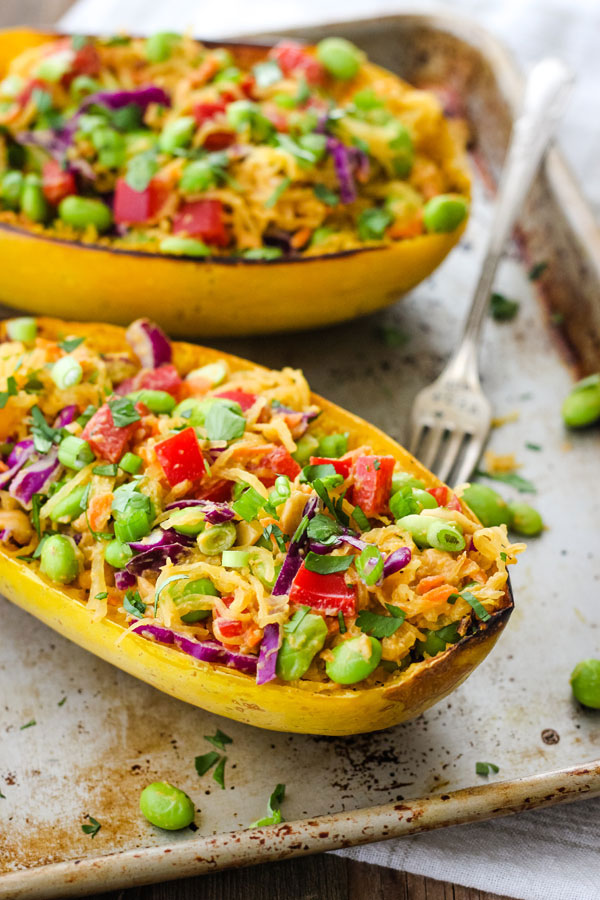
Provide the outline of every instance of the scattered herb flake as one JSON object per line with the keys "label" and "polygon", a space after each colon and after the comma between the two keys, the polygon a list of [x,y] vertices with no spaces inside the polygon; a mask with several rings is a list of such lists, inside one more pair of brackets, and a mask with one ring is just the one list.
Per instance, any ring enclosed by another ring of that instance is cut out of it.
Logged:
{"label": "scattered herb flake", "polygon": [[184,574],[177,574],[172,576],[165,580],[165,581],[155,593],[154,612],[154,617],[156,617],[159,599],[160,595],[166,586],[176,581],[188,579],[190,575]]}
{"label": "scattered herb flake", "polygon": [[498,321],[506,321],[511,320],[517,315],[520,305],[518,301],[512,300],[499,293],[492,293],[490,301],[490,312],[493,318]]}
{"label": "scattered herb flake", "polygon": [[265,208],[271,208],[275,206],[284,192],[285,192],[291,183],[291,179],[287,176],[285,176],[264,204]]}
{"label": "scattered herb flake", "polygon": [[59,343],[59,347],[66,353],[71,353],[85,341],[85,337],[79,337],[77,338],[70,338],[63,341]]}
{"label": "scattered herb flake", "polygon": [[20,727],[20,730],[24,730],[28,728],[36,725],[37,723],[35,719],[31,719],[30,721]]}
{"label": "scattered herb flake", "polygon": [[283,533],[278,525],[273,523],[269,525],[264,529],[263,534],[264,539],[270,543],[271,536],[275,539],[278,548],[283,554],[286,550],[286,542],[289,541],[289,535]]}
{"label": "scattered herb flake", "polygon": [[491,473],[480,469],[476,469],[474,474],[478,477],[482,477],[508,484],[515,488],[522,493],[537,493],[536,488],[530,481],[515,473]]}
{"label": "scattered herb flake", "polygon": [[31,431],[33,437],[35,449],[40,453],[44,454],[48,452],[54,443],[59,443],[62,437],[61,430],[52,428],[47,422],[40,408],[36,405],[31,408],[30,412],[33,420]]}
{"label": "scattered herb flake", "polygon": [[285,784],[277,784],[268,801],[268,811],[267,816],[260,819],[250,824],[248,827],[253,828],[277,824],[283,822],[280,806],[284,799],[285,795]]}
{"label": "scattered herb flake", "polygon": [[67,698],[66,694],[57,704],[57,706],[62,707],[65,703],[67,699]]}
{"label": "scattered herb flake", "polygon": [[305,568],[309,571],[323,575],[346,571],[350,566],[355,558],[354,554],[334,556],[325,556],[309,551],[304,562]]}
{"label": "scattered herb flake", "polygon": [[118,468],[117,464],[104,464],[93,467],[92,472],[97,475],[109,477],[113,477],[117,476]]}
{"label": "scattered herb flake", "polygon": [[225,750],[225,745],[233,743],[233,739],[227,735],[218,728],[214,736],[204,736],[206,741],[207,741],[216,747],[221,750]]}
{"label": "scattered herb flake", "polygon": [[498,773],[500,771],[498,765],[488,762],[476,762],[475,768],[477,776],[478,775],[487,777],[490,773],[490,771],[494,773]]}
{"label": "scattered herb flake", "polygon": [[143,618],[146,614],[146,607],[142,600],[138,591],[134,592],[130,590],[127,590],[123,602],[123,607],[127,613],[137,618]]}
{"label": "scattered herb flake", "polygon": [[313,191],[316,197],[328,206],[334,206],[338,205],[340,201],[339,196],[325,185],[318,183],[313,186]]}
{"label": "scattered herb flake", "polygon": [[389,325],[380,325],[376,330],[376,335],[388,348],[400,348],[406,345],[410,340],[409,335],[399,329],[395,326]]}
{"label": "scattered herb flake", "polygon": [[401,615],[395,615],[385,616],[366,610],[361,610],[356,620],[356,623],[363,633],[378,638],[390,637],[400,628],[404,621],[405,615],[401,610],[397,610]]}
{"label": "scattered herb flake", "polygon": [[84,824],[81,826],[84,834],[90,835],[92,840],[98,832],[102,826],[95,818],[89,816],[89,824]]}
{"label": "scattered herb flake", "polygon": [[96,594],[94,599],[101,600],[106,599],[108,596],[108,592],[104,591],[97,594]]}
{"label": "scattered herb flake", "polygon": [[7,379],[7,390],[0,392],[0,409],[3,409],[6,405],[10,396],[16,396],[18,392],[14,376],[9,376]]}
{"label": "scattered herb flake", "polygon": [[342,610],[338,610],[338,615],[339,629],[341,635],[347,632],[345,621]]}
{"label": "scattered herb flake", "polygon": [[541,445],[536,443],[530,442],[526,442],[525,444],[526,448],[527,448],[534,451],[540,451],[543,449]]}
{"label": "scattered herb flake", "polygon": [[219,761],[213,773],[213,780],[218,783],[223,790],[225,790],[225,765],[227,760],[227,756],[222,756]]}
{"label": "scattered herb flake", "polygon": [[370,530],[370,524],[368,519],[366,515],[359,505],[356,505],[352,513],[352,517],[361,532]]}
{"label": "scattered herb flake", "polygon": [[548,267],[548,261],[543,261],[533,265],[529,271],[528,276],[529,280],[534,281],[538,280]]}
{"label": "scattered herb flake", "polygon": [[500,557],[503,562],[506,562],[507,558],[507,554],[503,551],[500,552]]}
{"label": "scattered herb flake", "polygon": [[0,799],[6,799],[6,797],[0,789]]}
{"label": "scattered herb flake", "polygon": [[141,417],[139,413],[136,409],[131,399],[124,397],[108,401],[108,405],[111,412],[113,423],[116,428],[126,427],[131,424],[140,421]]}
{"label": "scattered herb flake", "polygon": [[199,776],[202,776],[208,772],[213,765],[215,765],[220,758],[220,754],[214,750],[207,753],[196,757],[195,756],[194,765]]}
{"label": "scattered herb flake", "polygon": [[303,606],[296,611],[294,615],[284,626],[284,630],[287,635],[294,633],[311,609],[309,606]]}
{"label": "scattered herb flake", "polygon": [[32,498],[32,509],[31,516],[34,527],[39,540],[41,538],[40,510],[45,500],[45,496],[39,493],[35,493]]}
{"label": "scattered herb flake", "polygon": [[460,592],[460,596],[470,605],[478,618],[482,621],[486,621],[490,619],[490,615],[478,599],[468,590],[464,590]]}

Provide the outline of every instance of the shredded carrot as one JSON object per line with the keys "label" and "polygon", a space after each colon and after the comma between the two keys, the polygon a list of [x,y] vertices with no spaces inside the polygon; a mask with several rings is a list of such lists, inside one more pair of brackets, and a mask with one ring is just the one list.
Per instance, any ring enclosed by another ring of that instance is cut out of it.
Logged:
{"label": "shredded carrot", "polygon": [[120,607],[123,601],[123,597],[122,592],[118,592],[108,591],[107,604],[114,607]]}
{"label": "shredded carrot", "polygon": [[415,591],[419,594],[422,595],[444,583],[444,576],[440,575],[431,575],[423,578],[417,586]]}
{"label": "shredded carrot", "polygon": [[387,236],[392,239],[398,239],[415,237],[423,234],[423,224],[421,211],[415,218],[408,221],[394,223],[387,229]]}
{"label": "shredded carrot", "polygon": [[195,72],[193,78],[193,86],[200,86],[210,81],[219,70],[220,65],[216,57],[207,57],[199,66]]}
{"label": "shredded carrot", "polygon": [[308,243],[312,235],[311,229],[307,227],[304,227],[295,232],[290,241],[290,246],[294,249],[301,249]]}
{"label": "shredded carrot", "polygon": [[247,630],[244,635],[244,643],[246,647],[251,648],[257,645],[261,641],[263,636],[263,630],[254,627]]}
{"label": "shredded carrot", "polygon": [[106,525],[110,516],[113,497],[111,492],[106,494],[99,494],[94,496],[90,499],[87,512],[89,524],[93,531],[101,531]]}
{"label": "shredded carrot", "polygon": [[8,471],[9,468],[7,464],[2,461],[0,461],[0,473],[3,472]]}
{"label": "shredded carrot", "polygon": [[456,593],[456,588],[448,584],[444,584],[429,591],[423,595],[423,600],[432,606],[447,602],[449,597],[454,593]]}

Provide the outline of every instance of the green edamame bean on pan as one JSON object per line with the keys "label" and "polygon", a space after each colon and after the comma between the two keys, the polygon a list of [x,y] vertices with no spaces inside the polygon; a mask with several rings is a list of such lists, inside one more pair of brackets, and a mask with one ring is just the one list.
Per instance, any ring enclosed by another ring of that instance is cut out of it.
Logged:
{"label": "green edamame bean on pan", "polygon": [[346,80],[354,78],[359,71],[364,55],[356,46],[346,39],[338,37],[330,37],[322,40],[317,46],[317,57],[328,72],[336,78]]}
{"label": "green edamame bean on pan", "polygon": [[588,659],[579,663],[573,671],[570,678],[573,694],[576,700],[586,707],[596,709],[600,709],[600,659]]}
{"label": "green edamame bean on pan", "polygon": [[443,194],[432,198],[425,205],[423,212],[423,218],[426,230],[430,233],[448,233],[454,231],[466,218],[468,210],[468,202],[463,196],[451,194]]}
{"label": "green edamame bean on pan", "polygon": [[323,647],[327,634],[327,626],[322,616],[308,612],[291,633],[287,634],[282,643],[277,659],[277,674],[279,678],[288,681],[299,679],[304,675],[310,666],[314,657]]}
{"label": "green edamame bean on pan", "polygon": [[528,504],[518,501],[509,503],[509,509],[512,517],[511,528],[519,534],[526,536],[535,536],[541,533],[544,527],[544,524],[540,513]]}
{"label": "green edamame bean on pan", "polygon": [[150,823],[162,829],[171,831],[178,830],[188,827],[194,819],[194,804],[188,795],[168,782],[153,782],[142,791],[140,798],[140,810]]}
{"label": "green edamame bean on pan", "polygon": [[18,210],[19,208],[24,179],[22,172],[18,170],[8,170],[3,175],[0,181],[0,197],[7,209]]}
{"label": "green edamame bean on pan", "polygon": [[50,207],[43,193],[42,188],[41,180],[39,176],[35,174],[29,174],[25,176],[20,196],[20,208],[24,215],[33,222],[43,223],[47,221],[50,216]]}
{"label": "green edamame bean on pan", "polygon": [[[326,671],[329,678],[336,683],[350,685],[363,680],[373,673],[381,660],[382,650],[381,644],[375,637],[368,637],[366,644],[364,636],[349,639],[340,644],[332,650],[333,659],[326,663]],[[370,653],[364,654],[365,643],[368,649],[370,644]]]}
{"label": "green edamame bean on pan", "polygon": [[503,524],[510,526],[512,518],[509,506],[500,494],[487,485],[474,483],[469,485],[462,493],[462,498],[467,504],[486,528]]}
{"label": "green edamame bean on pan", "polygon": [[568,427],[576,428],[585,427],[600,419],[600,372],[583,379],[576,384],[563,403],[562,410],[563,420]]}
{"label": "green edamame bean on pan", "polygon": [[101,200],[76,196],[68,196],[61,201],[58,208],[58,213],[60,220],[76,229],[83,229],[93,225],[99,233],[109,230],[113,222],[112,212]]}
{"label": "green edamame bean on pan", "polygon": [[64,535],[52,535],[46,539],[43,545],[40,560],[40,571],[54,582],[61,584],[69,584],[77,577],[79,570],[79,565],[73,541]]}

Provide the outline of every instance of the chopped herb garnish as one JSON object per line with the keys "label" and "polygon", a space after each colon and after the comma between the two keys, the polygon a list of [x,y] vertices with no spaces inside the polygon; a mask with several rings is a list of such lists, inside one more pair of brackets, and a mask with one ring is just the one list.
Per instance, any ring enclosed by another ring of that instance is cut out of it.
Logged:
{"label": "chopped herb garnish", "polygon": [[547,268],[549,262],[543,261],[533,265],[529,271],[528,276],[530,281],[534,281],[538,280]]}
{"label": "chopped herb garnish", "polygon": [[84,834],[90,835],[92,840],[98,832],[102,826],[95,818],[89,816],[89,824],[85,824],[81,826]]}
{"label": "chopped herb garnish", "polygon": [[134,191],[141,192],[145,191],[158,169],[158,163],[156,157],[156,152],[153,148],[131,158],[128,164],[125,179],[126,182]]}
{"label": "chopped herb garnish", "polygon": [[217,729],[215,736],[209,736],[205,735],[205,740],[221,750],[225,750],[225,745],[233,743],[233,739],[231,738],[219,729]]}
{"label": "chopped herb garnish", "polygon": [[140,596],[139,592],[128,590],[125,595],[123,602],[123,607],[127,613],[138,619],[143,618],[146,614],[146,607]]}
{"label": "chopped herb garnish", "polygon": [[345,492],[334,502],[331,498],[324,483],[320,478],[316,478],[312,486],[326,507],[331,513],[342,525],[347,526],[349,523],[349,516],[343,511],[343,503]]}
{"label": "chopped herb garnish", "polygon": [[57,706],[62,707],[65,703],[67,699],[67,698],[66,694],[57,704]]}
{"label": "chopped herb garnish", "polygon": [[166,579],[164,583],[157,589],[155,593],[154,612],[154,617],[156,617],[159,599],[162,592],[169,584],[181,580],[188,579],[190,575],[184,574],[176,574]]}
{"label": "chopped herb garnish", "polygon": [[31,720],[22,726],[20,726],[20,730],[24,730],[28,728],[36,725],[37,723],[35,719],[31,719]]}
{"label": "chopped herb garnish", "polygon": [[490,773],[490,771],[494,773],[498,773],[500,771],[498,766],[495,764],[487,762],[476,762],[475,768],[477,776],[478,775],[487,777]]}
{"label": "chopped herb garnish", "polygon": [[478,618],[482,621],[486,621],[490,619],[490,615],[478,599],[468,590],[463,590],[459,594],[472,608]]}
{"label": "chopped herb garnish", "polygon": [[104,464],[96,466],[92,469],[92,472],[97,475],[111,477],[116,477],[118,470],[117,464]]}
{"label": "chopped herb garnish", "polygon": [[354,554],[334,556],[325,556],[309,551],[305,559],[304,564],[307,570],[323,575],[346,571],[350,566],[355,558]]}
{"label": "chopped herb garnish", "polygon": [[334,545],[339,542],[339,538],[343,532],[342,526],[335,520],[321,513],[314,516],[308,523],[307,534],[309,538],[324,545]]}
{"label": "chopped herb garnish", "polygon": [[277,187],[263,205],[267,208],[271,208],[276,205],[282,195],[291,184],[291,179],[286,175],[281,181]]}
{"label": "chopped herb garnish", "polygon": [[212,403],[206,417],[205,426],[208,438],[212,441],[231,441],[242,437],[244,433],[246,425],[246,421],[239,408],[236,410],[223,403]]}
{"label": "chopped herb garnish", "polygon": [[405,346],[408,342],[410,340],[409,335],[394,326],[388,325],[381,325],[376,330],[376,334],[379,338],[387,347],[394,348],[399,348]]}
{"label": "chopped herb garnish", "polygon": [[[332,463],[325,463],[323,464],[314,464],[305,466],[302,470],[300,477],[300,483],[312,483],[317,479],[321,480],[332,477],[336,477],[337,473]],[[344,480],[342,477],[339,483]]]}
{"label": "chopped herb garnish", "polygon": [[515,473],[492,473],[482,470],[477,469],[474,474],[478,477],[482,477],[508,484],[516,488],[519,492],[526,493],[537,493],[536,488],[530,481]]}
{"label": "chopped herb garnish", "polygon": [[285,795],[285,784],[277,784],[269,799],[267,816],[260,819],[250,824],[248,827],[253,828],[277,824],[283,822],[280,806],[284,799]]}
{"label": "chopped herb garnish", "polygon": [[386,608],[391,612],[390,616],[386,616],[366,610],[361,610],[357,618],[356,622],[363,633],[378,638],[390,637],[400,628],[404,621],[405,617],[405,613],[397,607],[394,607],[390,604],[386,604]]}
{"label": "chopped herb garnish", "polygon": [[45,496],[39,493],[35,493],[32,498],[32,509],[31,516],[34,527],[39,539],[41,538],[40,510],[46,498]]}
{"label": "chopped herb garnish", "polygon": [[219,784],[224,791],[225,788],[225,773],[224,775],[225,765],[227,760],[227,756],[222,756],[219,761],[213,773],[213,780]]}
{"label": "chopped herb garnish", "polygon": [[304,515],[292,537],[292,543],[297,543],[305,532],[309,523],[309,519],[307,515]]}
{"label": "chopped herb garnish", "polygon": [[519,309],[520,305],[518,301],[512,300],[499,293],[492,293],[490,303],[490,312],[493,318],[498,321],[505,321],[512,320],[516,315]]}
{"label": "chopped herb garnish", "polygon": [[0,789],[0,799],[6,799],[6,797]]}
{"label": "chopped herb garnish", "polygon": [[10,396],[16,396],[18,392],[14,376],[9,376],[7,379],[7,387],[6,391],[0,392],[0,409],[3,409],[6,405]]}
{"label": "chopped herb garnish", "polygon": [[44,454],[49,451],[53,443],[59,443],[62,437],[61,430],[52,428],[47,422],[40,408],[36,405],[31,408],[30,412],[33,420],[33,424],[31,430],[34,442],[35,449],[40,453]]}
{"label": "chopped herb garnish", "polygon": [[361,532],[368,531],[370,528],[370,524],[368,518],[359,505],[356,505],[352,513],[352,517]]}
{"label": "chopped herb garnish", "polygon": [[138,421],[142,418],[136,409],[131,399],[123,397],[107,402],[111,412],[113,423],[116,428],[126,427]]}
{"label": "chopped herb garnish", "polygon": [[338,617],[339,629],[341,635],[347,632],[345,621],[342,610],[338,610]]}
{"label": "chopped herb garnish", "polygon": [[552,325],[558,326],[563,324],[565,319],[564,314],[558,311],[550,313],[550,321]]}
{"label": "chopped herb garnish", "polygon": [[536,443],[530,442],[526,442],[525,444],[526,448],[527,448],[534,451],[540,451],[543,449],[541,445]]}
{"label": "chopped herb garnish", "polygon": [[194,763],[197,772],[200,777],[207,773],[214,764],[215,765],[220,758],[220,754],[215,751],[211,751],[205,754],[195,757]]}
{"label": "chopped herb garnish", "polygon": [[311,609],[309,606],[303,606],[296,611],[294,615],[284,626],[284,632],[288,635],[294,633]]}
{"label": "chopped herb garnish", "polygon": [[507,554],[503,551],[500,552],[500,557],[503,562],[506,562],[507,558]]}
{"label": "chopped herb garnish", "polygon": [[286,543],[289,539],[289,535],[283,533],[278,525],[273,523],[267,526],[263,531],[263,539],[268,542],[270,548],[271,544],[271,537],[274,538],[278,548],[282,553],[286,551]]}
{"label": "chopped herb garnish", "polygon": [[66,353],[70,353],[78,347],[85,341],[85,337],[80,337],[74,338],[67,339],[59,343],[59,347]]}
{"label": "chopped herb garnish", "polygon": [[34,372],[29,373],[27,380],[24,385],[23,389],[24,389],[26,393],[33,394],[40,393],[44,388],[43,382],[37,377],[37,372],[42,370],[37,370]]}
{"label": "chopped herb garnish", "polygon": [[98,600],[102,600],[107,598],[108,596],[108,592],[104,591],[105,592],[100,592],[96,594],[94,599]]}
{"label": "chopped herb garnish", "polygon": [[97,407],[92,405],[88,405],[82,414],[76,420],[79,425],[83,428],[91,418],[97,410]]}
{"label": "chopped herb garnish", "polygon": [[337,194],[323,184],[315,184],[313,187],[313,191],[316,197],[328,206],[335,206],[339,204],[340,200],[338,194]]}

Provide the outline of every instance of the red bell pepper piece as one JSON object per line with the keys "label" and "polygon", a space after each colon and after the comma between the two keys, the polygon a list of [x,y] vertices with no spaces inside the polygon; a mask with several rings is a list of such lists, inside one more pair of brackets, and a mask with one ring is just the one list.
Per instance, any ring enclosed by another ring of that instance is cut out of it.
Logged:
{"label": "red bell pepper piece", "polygon": [[259,468],[263,468],[269,470],[277,475],[284,475],[294,480],[301,470],[301,467],[284,447],[275,447],[273,450],[263,456],[259,462]]}
{"label": "red bell pepper piece", "polygon": [[76,52],[71,67],[70,75],[72,76],[85,74],[91,76],[98,75],[101,69],[101,60],[98,52],[92,43],[87,43]]}
{"label": "red bell pepper piece", "polygon": [[242,621],[228,619],[224,617],[220,617],[214,620],[214,624],[217,626],[220,633],[224,638],[231,638],[241,636],[246,626]]}
{"label": "red bell pepper piece", "polygon": [[157,218],[170,193],[170,188],[160,179],[152,179],[146,189],[142,191],[136,191],[128,185],[124,178],[119,178],[116,183],[113,208],[115,222],[122,224],[129,224],[142,223]]}
{"label": "red bell pepper piece", "polygon": [[137,375],[135,379],[135,387],[131,390],[138,390],[142,389],[164,391],[179,399],[179,397],[182,381],[174,365],[170,364],[164,364],[155,369],[144,370]]}
{"label": "red bell pepper piece", "polygon": [[204,137],[203,146],[206,150],[213,151],[219,151],[231,146],[235,141],[236,136],[234,132],[224,130],[212,132]]}
{"label": "red bell pepper piece", "polygon": [[458,511],[463,511],[459,500],[457,496],[453,495],[450,500],[446,504],[446,508]]}
{"label": "red bell pepper piece", "polygon": [[285,75],[290,75],[295,72],[301,72],[309,84],[316,84],[324,81],[325,70],[319,61],[309,54],[301,44],[293,41],[282,41],[269,52],[269,57],[276,60]]}
{"label": "red bell pepper piece", "polygon": [[341,475],[345,479],[349,476],[352,465],[352,459],[346,458],[331,458],[310,456],[310,465],[322,465],[329,464],[333,466],[337,474]]}
{"label": "red bell pepper piece", "polygon": [[[111,410],[107,404],[103,404],[94,414],[87,423],[81,434],[82,439],[87,440],[91,447],[98,457],[116,463],[122,457],[133,434],[138,426],[138,422],[122,427],[115,426]],[[143,408],[136,405],[139,413]]]}
{"label": "red bell pepper piece", "polygon": [[354,479],[353,500],[355,504],[359,505],[367,517],[375,516],[386,508],[390,497],[392,478],[395,462],[394,458],[390,456],[361,456],[356,459],[354,466]]}
{"label": "red bell pepper piece", "polygon": [[206,472],[204,461],[193,426],[189,427],[155,445],[155,451],[169,485],[173,486],[187,479],[194,481],[200,480]]}
{"label": "red bell pepper piece", "polygon": [[196,498],[199,499],[210,500],[214,502],[221,502],[230,500],[232,495],[233,482],[226,480],[220,480],[208,485],[197,493]]}
{"label": "red bell pepper piece", "polygon": [[49,160],[43,165],[42,174],[42,189],[45,197],[51,204],[56,205],[67,196],[76,194],[77,190],[74,175],[67,169],[63,168],[59,162],[55,160]]}
{"label": "red bell pepper piece", "polygon": [[448,498],[448,489],[445,485],[441,485],[434,488],[427,489],[427,492],[431,494],[437,502],[438,506],[442,507],[446,505]]}
{"label": "red bell pepper piece", "polygon": [[216,397],[229,400],[238,403],[244,413],[251,408],[257,399],[256,395],[237,389],[232,389],[234,390],[224,391],[215,395]]}
{"label": "red bell pepper piece", "polygon": [[224,112],[227,104],[221,100],[216,102],[204,102],[196,104],[193,108],[193,114],[198,125],[202,125],[203,123],[212,119],[218,114]]}
{"label": "red bell pepper piece", "polygon": [[200,200],[183,204],[176,215],[174,216],[172,229],[174,234],[184,233],[192,237],[196,237],[210,244],[225,247],[230,241],[224,224],[222,203],[218,200]]}
{"label": "red bell pepper piece", "polygon": [[294,578],[289,598],[290,604],[307,605],[328,615],[336,615],[340,611],[346,615],[354,613],[356,604],[355,587],[346,584],[344,573],[340,572],[325,575],[312,572],[303,564]]}

